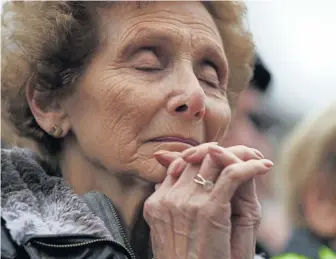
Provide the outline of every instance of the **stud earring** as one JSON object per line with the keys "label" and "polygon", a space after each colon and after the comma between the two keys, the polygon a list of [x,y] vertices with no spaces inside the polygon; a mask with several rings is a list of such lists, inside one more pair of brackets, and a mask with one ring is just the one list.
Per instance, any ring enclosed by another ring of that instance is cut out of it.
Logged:
{"label": "stud earring", "polygon": [[62,135],[63,131],[64,130],[60,129],[62,128],[56,125],[53,125],[49,132],[49,134],[56,138],[60,137]]}

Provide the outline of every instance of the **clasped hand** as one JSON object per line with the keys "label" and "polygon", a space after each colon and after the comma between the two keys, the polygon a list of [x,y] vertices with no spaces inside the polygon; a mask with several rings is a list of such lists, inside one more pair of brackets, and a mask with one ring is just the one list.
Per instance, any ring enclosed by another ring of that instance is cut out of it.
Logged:
{"label": "clasped hand", "polygon": [[[216,258],[231,259],[252,259],[255,253],[256,233],[261,217],[260,205],[257,198],[254,178],[259,175],[267,173],[274,163],[264,158],[258,150],[241,146],[226,148],[221,147],[214,143],[207,143],[186,150],[182,153],[163,151],[157,152],[154,156],[159,163],[167,168],[167,176],[163,182],[145,202],[144,216],[150,227],[153,252],[156,259],[174,258],[212,259]],[[196,175],[214,183],[213,188],[209,189],[194,181]]]}

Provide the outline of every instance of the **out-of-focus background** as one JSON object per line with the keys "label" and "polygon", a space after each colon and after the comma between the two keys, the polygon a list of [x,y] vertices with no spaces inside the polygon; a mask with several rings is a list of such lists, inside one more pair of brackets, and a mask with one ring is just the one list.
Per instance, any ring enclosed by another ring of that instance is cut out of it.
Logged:
{"label": "out-of-focus background", "polygon": [[[336,101],[336,21],[336,1],[330,0],[315,1],[311,0],[274,0],[272,1],[246,1],[248,9],[247,25],[253,33],[257,50],[264,65],[271,75],[271,79],[267,90],[264,94],[263,111],[277,121],[265,133],[273,147],[273,158],[276,162],[283,143],[294,128],[303,120],[316,115],[323,111],[325,107]],[[287,190],[280,180],[282,171],[275,168],[273,178],[267,181],[266,185],[272,184],[271,191],[265,194],[263,201],[263,220],[259,239],[272,254],[283,250],[290,237],[292,228],[287,217],[281,197]]]}
{"label": "out-of-focus background", "polygon": [[[259,149],[276,164],[281,145],[291,131],[302,119],[315,116],[331,103],[336,102],[336,0],[275,0],[271,1],[246,1],[248,9],[247,24],[253,33],[258,55],[266,71],[262,71],[254,84],[260,85],[267,85],[267,90],[257,91],[253,90],[242,97],[237,116],[241,116],[235,123],[234,127],[242,129],[241,134],[234,130],[235,135],[229,135],[227,145],[242,144],[251,146]],[[258,185],[263,207],[263,222],[260,229],[259,241],[272,255],[282,251],[290,235],[292,228],[287,218],[281,198],[281,193],[286,192],[286,187],[280,183],[281,173],[275,168],[271,177],[261,180]],[[2,136],[7,133],[7,141],[25,145],[26,141],[9,136],[11,129],[2,124]],[[249,132],[249,125],[244,122],[245,115],[254,126]]]}
{"label": "out-of-focus background", "polygon": [[[272,113],[276,114],[290,127],[303,116],[320,110],[329,103],[336,100],[336,66],[335,62],[336,56],[336,31],[335,27],[336,21],[336,0],[309,1],[275,0],[273,1],[246,1],[248,8],[248,24],[253,34],[258,51],[272,75],[271,89],[268,94],[268,103]],[[278,130],[281,135],[285,134],[286,129]]]}

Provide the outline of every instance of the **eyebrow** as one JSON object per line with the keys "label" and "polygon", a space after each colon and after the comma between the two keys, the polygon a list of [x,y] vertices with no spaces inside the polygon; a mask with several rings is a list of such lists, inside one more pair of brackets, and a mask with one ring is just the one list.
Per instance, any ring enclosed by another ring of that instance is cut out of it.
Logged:
{"label": "eyebrow", "polygon": [[171,32],[153,28],[144,27],[140,29],[134,34],[129,34],[124,38],[120,38],[121,46],[121,48],[124,50],[121,52],[126,53],[128,49],[133,47],[139,44],[139,40],[142,44],[153,44],[159,42],[165,42],[173,44],[177,44],[177,40],[172,40],[171,33]]}
{"label": "eyebrow", "polygon": [[[122,55],[126,53],[135,46],[139,44],[139,40],[143,44],[152,44],[164,42],[166,44],[178,45],[183,43],[183,39],[182,37],[178,40],[172,37],[172,33],[177,33],[172,30],[165,30],[145,27],[140,29],[134,34],[128,34],[126,38],[121,38],[119,42],[123,42],[121,45],[122,50],[117,51]],[[205,52],[209,54],[221,67],[225,68],[227,59],[225,55],[224,48],[221,44],[214,40],[207,38],[199,36],[193,36],[191,40],[193,42],[197,38],[199,43],[201,44],[200,49]]]}
{"label": "eyebrow", "polygon": [[202,51],[206,53],[213,59],[214,59],[217,64],[223,68],[225,68],[227,71],[227,56],[226,58],[224,47],[216,41],[214,40],[202,38],[197,41],[201,44],[201,47]]}

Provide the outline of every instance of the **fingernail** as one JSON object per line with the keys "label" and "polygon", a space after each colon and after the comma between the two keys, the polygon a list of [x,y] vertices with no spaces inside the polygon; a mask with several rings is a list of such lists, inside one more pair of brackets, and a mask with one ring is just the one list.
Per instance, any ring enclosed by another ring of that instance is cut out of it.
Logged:
{"label": "fingernail", "polygon": [[217,145],[220,143],[216,142],[210,142],[207,144],[212,144]]}
{"label": "fingernail", "polygon": [[171,153],[170,155],[170,152],[157,152],[153,154],[154,159],[155,158],[159,157],[165,159],[170,159],[174,157]]}
{"label": "fingernail", "polygon": [[263,159],[262,161],[264,165],[268,168],[269,168],[273,167],[274,163],[270,160],[267,159]]}
{"label": "fingernail", "polygon": [[215,148],[210,147],[208,148],[210,156],[213,158],[216,163],[222,164],[223,163],[222,159],[223,161],[223,155],[222,150]]}
{"label": "fingernail", "polygon": [[262,153],[258,150],[254,149],[254,152],[259,158],[264,159],[264,157]]}
{"label": "fingernail", "polygon": [[182,171],[184,167],[183,160],[178,160],[180,161],[176,162],[168,169],[167,174],[169,175],[176,174],[176,173],[181,171],[181,169]]}
{"label": "fingernail", "polygon": [[163,151],[159,151],[155,153],[154,152],[153,156],[160,164],[164,166],[168,166],[176,157],[168,151],[168,152]]}
{"label": "fingernail", "polygon": [[216,154],[220,154],[221,156],[222,152],[222,149],[220,147],[216,146],[209,146],[208,149],[208,151],[215,154],[216,152]]}
{"label": "fingernail", "polygon": [[182,154],[182,158],[187,158],[194,154],[197,150],[198,149],[189,149],[185,151],[186,152]]}
{"label": "fingernail", "polygon": [[179,176],[182,172],[184,169],[186,165],[181,161],[176,167],[174,166],[173,170],[169,171],[168,174],[168,175],[172,175]]}
{"label": "fingernail", "polygon": [[162,155],[171,153],[169,151],[161,150],[160,151],[157,151],[151,156],[154,157],[158,155]]}

